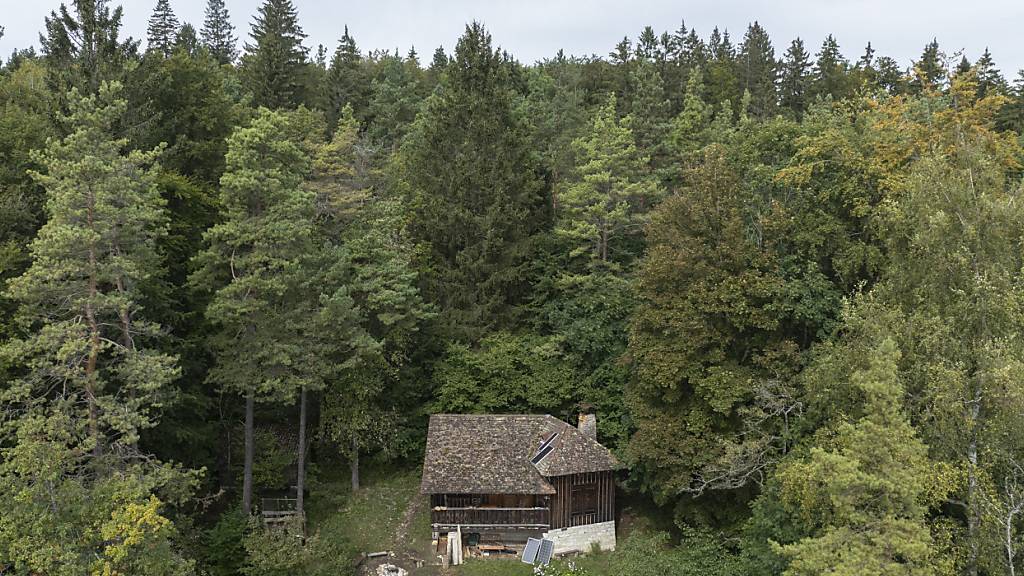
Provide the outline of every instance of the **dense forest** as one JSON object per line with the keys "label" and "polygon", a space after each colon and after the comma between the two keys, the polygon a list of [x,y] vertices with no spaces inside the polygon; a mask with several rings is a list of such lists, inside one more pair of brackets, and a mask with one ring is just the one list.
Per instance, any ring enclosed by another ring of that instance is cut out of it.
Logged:
{"label": "dense forest", "polygon": [[[248,31],[234,30],[224,0],[209,0],[203,23],[180,23],[169,0],[157,0],[144,42],[125,37],[122,8],[104,0],[71,0],[40,23],[40,47],[16,51],[0,65],[0,571],[20,575],[319,575],[352,573],[359,549],[314,502],[366,491],[371,470],[380,477],[418,469],[430,413],[547,413],[571,422],[582,409],[598,414],[599,437],[625,464],[617,479],[624,501],[646,502],[669,526],[631,539],[602,561],[607,575],[1014,575],[1024,563],[1024,197],[1024,79],[1008,82],[987,49],[973,59],[928,40],[911,66],[877,54],[870,44],[852,61],[830,35],[819,48],[795,39],[779,48],[756,21],[738,39],[725,30],[643,30],[599,56],[556,55],[532,64],[519,63],[480,23],[468,23],[452,54],[362,50],[346,27],[335,49],[308,47],[292,0],[264,0]],[[310,519],[305,540],[267,530],[253,515],[259,498],[291,487]],[[549,574],[601,574],[583,563],[551,566]]]}

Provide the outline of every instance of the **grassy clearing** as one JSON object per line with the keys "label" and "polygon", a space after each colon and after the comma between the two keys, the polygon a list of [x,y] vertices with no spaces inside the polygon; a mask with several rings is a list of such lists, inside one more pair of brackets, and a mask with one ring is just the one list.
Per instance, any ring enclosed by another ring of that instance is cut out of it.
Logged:
{"label": "grassy clearing", "polygon": [[[351,490],[347,470],[322,471],[312,488],[307,509],[310,530],[319,530],[324,537],[340,537],[346,539],[357,552],[371,552],[404,548],[412,543],[419,544],[424,540],[421,527],[411,524],[402,543],[395,542],[396,532],[413,498],[418,498],[420,474],[418,470],[391,470],[384,472],[370,469],[365,471],[361,488],[354,495]],[[429,545],[429,518],[427,518],[426,539]]]}

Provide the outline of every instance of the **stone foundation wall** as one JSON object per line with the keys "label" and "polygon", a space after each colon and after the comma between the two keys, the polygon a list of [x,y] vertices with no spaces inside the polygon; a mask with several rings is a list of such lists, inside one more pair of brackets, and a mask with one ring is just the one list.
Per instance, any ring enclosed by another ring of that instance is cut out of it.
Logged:
{"label": "stone foundation wall", "polygon": [[543,538],[554,541],[554,555],[572,552],[589,553],[594,543],[598,544],[601,550],[612,551],[616,547],[615,525],[613,521],[599,523],[552,530],[544,534]]}

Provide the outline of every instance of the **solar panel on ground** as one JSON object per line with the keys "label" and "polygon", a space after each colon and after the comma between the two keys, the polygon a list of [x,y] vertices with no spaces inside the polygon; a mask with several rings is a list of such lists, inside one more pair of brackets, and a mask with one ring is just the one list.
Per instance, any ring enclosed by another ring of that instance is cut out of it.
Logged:
{"label": "solar panel on ground", "polygon": [[548,565],[552,559],[553,553],[553,541],[545,539],[543,539],[540,544],[540,548],[537,554],[537,561],[543,565]]}
{"label": "solar panel on ground", "polygon": [[533,538],[529,538],[523,551],[522,562],[531,564],[535,563],[541,544],[541,540]]}

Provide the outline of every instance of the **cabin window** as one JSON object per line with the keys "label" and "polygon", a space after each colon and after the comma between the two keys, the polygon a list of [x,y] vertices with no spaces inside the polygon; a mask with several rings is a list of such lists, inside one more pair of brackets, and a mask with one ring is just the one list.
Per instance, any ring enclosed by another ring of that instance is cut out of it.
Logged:
{"label": "cabin window", "polygon": [[572,504],[572,515],[577,516],[596,514],[598,511],[598,489],[597,484],[584,484],[573,486],[571,498]]}

